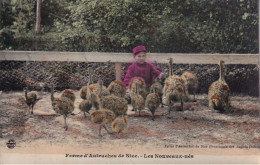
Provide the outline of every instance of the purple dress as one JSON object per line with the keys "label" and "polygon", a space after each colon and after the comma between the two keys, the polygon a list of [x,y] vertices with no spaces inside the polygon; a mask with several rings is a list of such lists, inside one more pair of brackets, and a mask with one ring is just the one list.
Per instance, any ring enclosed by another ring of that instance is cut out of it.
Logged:
{"label": "purple dress", "polygon": [[151,63],[146,62],[142,64],[136,63],[138,62],[133,62],[128,68],[126,72],[126,74],[123,81],[124,86],[128,87],[130,80],[134,77],[142,77],[145,81],[145,82],[148,87],[152,84],[154,79],[158,77],[160,77],[161,73],[155,66]]}

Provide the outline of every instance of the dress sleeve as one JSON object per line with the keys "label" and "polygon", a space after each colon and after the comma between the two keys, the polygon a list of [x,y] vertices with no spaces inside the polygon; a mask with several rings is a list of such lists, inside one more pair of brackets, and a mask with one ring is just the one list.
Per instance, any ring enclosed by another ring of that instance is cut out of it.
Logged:
{"label": "dress sleeve", "polygon": [[123,81],[123,85],[126,87],[128,87],[130,81],[133,76],[134,72],[134,68],[133,65],[130,65],[127,70],[126,73],[126,74]]}
{"label": "dress sleeve", "polygon": [[157,69],[156,66],[150,63],[151,67],[151,71],[152,77],[153,80],[157,78],[160,78],[162,76],[162,72]]}

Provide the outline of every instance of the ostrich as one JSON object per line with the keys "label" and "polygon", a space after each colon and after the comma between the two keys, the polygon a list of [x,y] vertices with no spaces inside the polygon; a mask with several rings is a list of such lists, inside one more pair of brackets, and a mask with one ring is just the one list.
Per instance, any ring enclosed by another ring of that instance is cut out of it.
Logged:
{"label": "ostrich", "polygon": [[114,112],[113,111],[102,107],[102,89],[103,83],[100,79],[98,83],[99,84],[99,88],[100,88],[98,96],[99,99],[98,99],[100,103],[99,104],[99,109],[91,114],[91,122],[95,123],[100,125],[99,130],[99,136],[102,136],[101,133],[102,126],[109,134],[111,134],[106,127],[106,125],[114,120],[116,116]]}
{"label": "ostrich", "polygon": [[139,110],[139,115],[140,117],[141,110],[144,109],[145,105],[145,101],[143,97],[140,93],[140,88],[142,91],[142,87],[141,84],[136,83],[134,87],[132,89],[131,96],[130,94],[131,99],[131,103],[136,114],[137,110]]}
{"label": "ostrich", "polygon": [[86,111],[88,114],[91,108],[92,108],[93,102],[92,96],[89,89],[88,90],[90,82],[88,82],[87,87],[86,96],[86,100],[84,100],[79,104],[79,108],[84,114],[85,119],[86,117],[86,113],[85,115]]}
{"label": "ostrich", "polygon": [[67,116],[73,112],[74,108],[74,101],[73,101],[67,97],[64,96],[59,98],[54,97],[54,87],[52,84],[51,93],[51,98],[53,110],[57,113],[61,114],[62,116],[63,114],[64,122],[64,127],[66,131],[68,128],[68,124],[67,126],[66,120]]}
{"label": "ostrich", "polygon": [[119,134],[120,133],[122,133],[127,128],[128,124],[127,116],[123,115],[119,116],[111,123],[111,125],[112,131]]}
{"label": "ostrich", "polygon": [[170,113],[172,109],[173,102],[180,101],[181,103],[181,109],[183,112],[183,101],[188,100],[188,91],[184,83],[184,80],[180,77],[176,75],[173,75],[172,66],[172,58],[170,58],[169,63],[169,76],[170,77],[166,78],[163,90],[163,96],[162,100],[164,104],[169,105],[168,110],[168,114],[170,117]]}
{"label": "ostrich", "polygon": [[159,107],[160,103],[160,98],[158,94],[159,93],[155,93],[155,89],[153,89],[152,93],[148,94],[146,98],[145,105],[151,112],[152,114],[152,120],[154,120],[154,116],[155,110]]}
{"label": "ostrich", "polygon": [[195,95],[198,88],[198,79],[195,73],[191,71],[185,71],[181,76],[181,77],[184,81],[185,85],[187,88],[189,93],[193,93],[193,102],[196,102]]}
{"label": "ostrich", "polygon": [[109,92],[109,93],[119,97],[125,97],[126,91],[126,89],[122,82],[118,80],[115,80],[111,82],[107,89]]}
{"label": "ostrich", "polygon": [[39,95],[37,91],[32,91],[28,93],[28,89],[26,86],[24,89],[25,99],[25,101],[28,106],[28,107],[30,114],[33,114],[33,110],[34,106],[41,98],[40,99]]}
{"label": "ostrich", "polygon": [[[134,77],[130,80],[129,87],[130,92],[129,90],[130,95],[130,97],[133,93],[138,92],[138,94],[139,94],[145,99],[147,94],[145,80],[143,78],[139,77]],[[136,86],[138,86],[138,91],[136,91]]]}
{"label": "ostrich", "polygon": [[222,112],[228,110],[230,107],[231,102],[231,98],[230,89],[224,78],[223,67],[224,63],[225,62],[221,60],[218,64],[219,64],[220,71],[219,75],[219,79],[211,84],[209,88],[208,96],[209,106],[212,109],[219,110]]}
{"label": "ostrich", "polygon": [[[88,89],[87,85],[85,86],[83,86],[80,90],[80,97],[85,100],[86,99],[87,89]],[[89,80],[88,85],[90,86],[92,83],[93,85],[93,81],[92,77],[93,71],[92,67],[90,67],[88,68],[89,76]]]}
{"label": "ostrich", "polygon": [[128,107],[127,105],[128,103],[125,98],[116,96],[114,95],[110,95],[102,97],[102,107],[113,111],[114,112],[116,116],[123,115],[125,115],[127,111]]}
{"label": "ostrich", "polygon": [[162,91],[163,87],[159,81],[159,80],[160,79],[156,78],[150,88],[150,93],[154,93],[153,92],[158,94],[160,98],[160,103],[162,108],[163,107],[162,100],[162,95],[163,95]]}

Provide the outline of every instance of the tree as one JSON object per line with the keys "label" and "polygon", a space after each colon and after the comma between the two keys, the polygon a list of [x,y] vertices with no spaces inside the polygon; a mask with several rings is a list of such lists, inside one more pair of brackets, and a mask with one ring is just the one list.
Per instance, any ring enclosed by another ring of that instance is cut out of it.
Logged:
{"label": "tree", "polygon": [[41,8],[42,0],[37,0],[37,4],[36,15],[36,31],[38,34],[41,30]]}
{"label": "tree", "polygon": [[[6,21],[6,25],[0,29],[0,37],[7,41],[1,45],[4,50],[9,47],[7,43],[11,43],[11,47],[17,50],[48,50],[71,51],[94,51],[117,52],[130,52],[133,46],[144,43],[151,52],[214,53],[258,53],[258,6],[256,0],[234,0],[230,1],[226,0],[222,1],[212,0],[165,0],[160,2],[153,0],[126,0],[122,1],[102,0],[43,0],[42,5],[41,20],[42,32],[36,35],[34,30],[36,9],[35,4],[36,0],[23,0],[25,1],[12,0],[1,15],[9,15],[10,18]],[[11,30],[7,33],[9,27]]]}

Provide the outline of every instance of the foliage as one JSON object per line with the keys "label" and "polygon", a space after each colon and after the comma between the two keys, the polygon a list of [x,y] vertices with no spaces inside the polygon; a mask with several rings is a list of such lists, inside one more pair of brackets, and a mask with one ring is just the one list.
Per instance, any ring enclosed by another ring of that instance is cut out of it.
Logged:
{"label": "foliage", "polygon": [[42,31],[39,35],[34,32],[36,0],[25,0],[23,1],[14,0],[2,2],[0,35],[0,49],[31,50],[81,51],[129,52],[131,52],[132,47],[138,44],[143,44],[147,46],[148,50],[152,52],[215,53],[258,53],[258,7],[257,0],[225,0],[221,1],[213,0],[166,0],[162,1],[148,0],[126,0],[122,1],[102,0],[44,0],[42,4]]}

